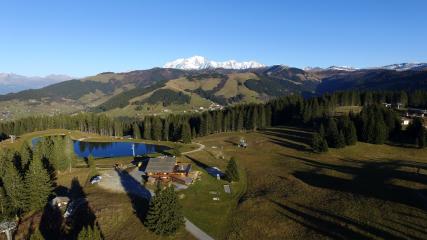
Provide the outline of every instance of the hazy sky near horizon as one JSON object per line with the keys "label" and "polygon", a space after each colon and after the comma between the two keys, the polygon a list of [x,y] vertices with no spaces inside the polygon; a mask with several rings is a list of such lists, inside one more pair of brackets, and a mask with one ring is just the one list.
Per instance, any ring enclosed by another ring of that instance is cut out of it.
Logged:
{"label": "hazy sky near horizon", "polygon": [[343,65],[358,67],[376,66],[404,62],[427,62],[427,1],[419,0],[400,1],[396,0],[369,0],[347,1],[337,0],[313,1],[243,1],[221,0],[211,1],[189,0],[185,1],[125,0],[120,1],[98,0],[48,1],[44,0],[34,1],[0,1],[0,72],[12,72],[27,75],[42,75],[58,73],[81,77],[105,71],[117,72],[162,66],[166,62],[177,58],[201,55],[213,60],[255,60],[268,65],[283,64],[297,67]]}

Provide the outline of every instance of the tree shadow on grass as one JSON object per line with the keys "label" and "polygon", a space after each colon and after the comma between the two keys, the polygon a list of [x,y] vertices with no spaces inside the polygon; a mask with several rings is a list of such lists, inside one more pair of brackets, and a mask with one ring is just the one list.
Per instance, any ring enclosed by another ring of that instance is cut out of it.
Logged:
{"label": "tree shadow on grass", "polygon": [[71,183],[70,189],[60,186],[55,189],[56,193],[61,196],[69,196],[71,200],[68,207],[72,206],[73,210],[71,215],[64,219],[62,211],[58,207],[47,204],[44,209],[41,219],[39,228],[41,233],[45,239],[76,239],[81,230],[88,227],[95,227],[96,223],[96,217],[89,204],[86,197],[87,197],[78,179],[74,178]]}
{"label": "tree shadow on grass", "polygon": [[298,142],[298,143],[310,145],[312,140],[312,133],[302,132],[286,129],[268,129],[260,131],[260,132],[266,135],[272,136],[275,137],[284,138],[290,140],[294,142]]}
{"label": "tree shadow on grass", "polygon": [[80,184],[78,178],[73,178],[69,192],[70,199],[75,202],[75,213],[67,220],[67,224],[69,228],[68,235],[67,239],[76,239],[78,235],[83,228],[87,228],[89,227],[94,228],[97,224],[95,215],[87,200],[87,196],[83,188]]}
{"label": "tree shadow on grass", "polygon": [[422,238],[408,234],[398,230],[382,224],[378,224],[371,222],[367,223],[363,223],[345,216],[340,216],[336,214],[295,203],[288,202],[285,204],[275,201],[271,201],[280,208],[279,213],[289,219],[307,228],[332,239],[372,239],[376,238],[387,239],[414,239],[421,240]]}
{"label": "tree shadow on grass", "polygon": [[53,207],[49,204],[48,204],[44,207],[42,216],[40,221],[39,228],[40,232],[44,238],[45,239],[61,239],[64,237],[63,228],[64,218],[63,220],[62,212],[57,207]]}
{"label": "tree shadow on grass", "polygon": [[195,166],[197,166],[203,169],[209,168],[210,166],[202,162],[201,162],[194,158],[189,156],[185,156],[188,158],[193,162],[197,165]]}
{"label": "tree shadow on grass", "polygon": [[[406,161],[372,161],[342,160],[352,165],[338,165],[316,161],[309,159],[298,157],[289,156],[297,159],[306,165],[311,167],[311,170],[303,171],[296,171],[292,174],[297,178],[309,185],[322,188],[362,195],[363,196],[376,198],[385,201],[390,201],[417,208],[425,212],[427,209],[426,202],[419,196],[420,190],[393,184],[390,180],[397,179],[427,185],[427,175],[412,173],[401,170],[400,167],[408,165]],[[343,178],[323,173],[325,169],[327,170],[350,175],[352,179]]]}
{"label": "tree shadow on grass", "polygon": [[131,201],[134,212],[138,219],[143,223],[145,218],[148,211],[149,202],[151,198],[151,193],[146,188],[142,186],[140,182],[139,182],[127,172],[123,170],[123,171],[116,169],[118,175],[119,175],[121,183]]}
{"label": "tree shadow on grass", "polygon": [[266,135],[269,140],[273,143],[281,146],[293,149],[300,151],[311,151],[311,144],[312,138],[310,133],[294,131],[286,129],[267,129],[259,132]]}

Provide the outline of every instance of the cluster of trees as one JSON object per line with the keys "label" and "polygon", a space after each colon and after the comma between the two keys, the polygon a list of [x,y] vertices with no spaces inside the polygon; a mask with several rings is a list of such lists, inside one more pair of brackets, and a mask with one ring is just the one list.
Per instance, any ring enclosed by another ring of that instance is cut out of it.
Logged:
{"label": "cluster of trees", "polygon": [[424,128],[423,120],[420,118],[415,118],[411,123],[406,130],[407,136],[409,136],[409,142],[416,145],[420,148],[423,148],[427,146],[427,131],[425,127]]}
{"label": "cluster of trees", "polygon": [[23,143],[19,151],[13,151],[9,149],[0,148],[0,209],[1,215],[9,217],[18,216],[23,213],[42,209],[45,205],[53,189],[56,176],[56,171],[64,171],[70,169],[75,163],[76,157],[74,153],[72,140],[66,136],[50,136],[37,139],[33,148],[26,142]]}
{"label": "cluster of trees", "polygon": [[[353,131],[353,123],[357,130],[358,140],[373,143],[382,143],[395,135],[400,126],[396,113],[389,109],[385,109],[374,103],[397,102],[418,105],[425,101],[418,96],[424,96],[424,91],[417,91],[410,95],[404,91],[398,92],[340,92],[307,99],[297,95],[288,96],[275,99],[263,104],[248,104],[231,106],[223,110],[209,111],[198,113],[161,116],[147,116],[144,120],[130,119],[113,119],[101,114],[83,113],[72,116],[61,115],[50,117],[32,117],[0,124],[0,133],[18,135],[23,133],[52,128],[61,128],[114,136],[132,135],[136,138],[190,142],[192,138],[220,132],[253,130],[270,126],[285,125],[304,125],[310,127],[320,127],[319,121],[323,123],[325,134],[319,132],[316,136],[316,145],[321,145],[323,150],[325,145],[321,140],[325,139],[330,147],[343,147],[342,134],[346,140],[346,135],[352,135],[347,131]],[[339,134],[335,134],[334,123],[328,119],[335,117],[335,107],[347,105],[357,105],[364,106],[364,110],[359,115],[351,114],[349,119],[338,120],[335,124]]]}
{"label": "cluster of trees", "polygon": [[146,217],[144,221],[144,225],[149,229],[155,233],[159,235],[170,235],[176,232],[180,227],[184,225],[184,217],[182,211],[182,207],[179,203],[173,185],[162,189],[160,181],[158,183],[157,189],[149,204],[149,209]]}
{"label": "cluster of trees", "polygon": [[50,117],[48,116],[39,116],[29,117],[7,122],[2,122],[0,125],[0,133],[4,133],[8,135],[20,135],[25,133],[50,129],[56,129],[60,128],[63,129],[76,130],[103,135],[116,136],[121,136],[129,130],[127,122],[110,118],[102,114],[86,113],[82,113],[74,115],[67,115],[61,114]]}
{"label": "cluster of trees", "polygon": [[375,144],[382,144],[388,141],[392,141],[403,144],[414,144],[421,148],[426,147],[427,133],[421,118],[415,118],[405,130],[402,129],[400,118],[398,114],[394,111],[381,105],[369,105],[364,107],[358,115],[351,113],[348,116],[334,117],[329,117],[322,119],[318,130],[313,137],[312,147],[315,152],[324,152],[328,151],[328,147],[341,148],[347,145],[352,145],[359,141]]}
{"label": "cluster of trees", "polygon": [[331,94],[325,94],[319,98],[325,98],[334,105],[343,106],[365,106],[369,105],[376,104],[388,103],[397,105],[399,103],[403,105],[401,106],[419,107],[423,108],[427,107],[427,91],[423,90],[407,91],[359,91],[355,90],[353,91],[335,92]]}
{"label": "cluster of trees", "polygon": [[191,96],[187,95],[182,92],[178,92],[168,89],[159,89],[151,94],[148,98],[141,101],[135,102],[136,105],[146,104],[144,103],[153,104],[162,103],[163,106],[168,106],[174,104],[186,104],[190,103],[191,99]]}
{"label": "cluster of trees", "polygon": [[324,152],[328,151],[328,147],[338,148],[342,148],[349,145],[354,145],[357,141],[357,133],[355,125],[353,121],[348,116],[344,116],[337,119],[333,118],[328,118],[323,120],[319,127],[319,131],[314,134],[313,139],[312,147],[314,152]]}
{"label": "cluster of trees", "polygon": [[251,104],[237,106],[223,110],[213,111],[207,111],[200,114],[178,115],[169,115],[165,117],[153,116],[148,116],[142,121],[137,121],[132,124],[133,136],[140,138],[155,140],[167,140],[176,141],[181,140],[186,143],[191,141],[192,138],[206,135],[214,133],[233,131],[254,130],[265,127],[270,125],[271,109],[259,104]]}
{"label": "cluster of trees", "polygon": [[48,198],[52,192],[54,184],[43,154],[42,149],[39,144],[33,151],[26,144],[20,152],[13,152],[9,150],[0,149],[0,216],[7,218],[14,217],[26,212],[41,210],[47,202]]}
{"label": "cluster of trees", "polygon": [[358,137],[360,141],[376,144],[382,144],[393,137],[397,136],[400,132],[402,128],[400,119],[398,114],[394,111],[379,105],[371,105],[363,108],[360,113],[355,119],[356,124],[358,129]]}

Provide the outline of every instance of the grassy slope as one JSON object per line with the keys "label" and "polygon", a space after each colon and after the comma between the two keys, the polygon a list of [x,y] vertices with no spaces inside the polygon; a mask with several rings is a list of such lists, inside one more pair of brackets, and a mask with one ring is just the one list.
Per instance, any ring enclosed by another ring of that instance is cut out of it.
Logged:
{"label": "grassy slope", "polygon": [[[328,153],[319,155],[311,153],[308,144],[311,133],[291,128],[275,128],[255,133],[230,133],[211,135],[196,140],[206,145],[206,150],[189,155],[200,165],[217,166],[223,170],[227,162],[219,157],[223,155],[227,159],[232,156],[236,157],[246,176],[238,185],[233,186],[236,191],[233,196],[226,196],[222,189],[222,182],[203,173],[202,180],[184,192],[182,202],[188,218],[217,239],[229,238],[234,239],[393,239],[427,239],[427,207],[418,194],[421,190],[427,188],[427,149],[398,148],[386,145],[374,145],[362,143],[339,150],[331,149]],[[85,190],[103,231],[109,239],[153,239],[157,238],[141,226],[138,218],[132,214],[132,208],[128,195],[108,193],[89,185]],[[75,174],[84,178],[85,170],[59,176],[60,184],[66,186]],[[240,149],[235,146],[241,136],[248,140],[249,149]],[[212,201],[209,191],[216,191],[221,193],[219,202]],[[187,239],[190,235],[181,231],[176,238]],[[247,182],[246,193],[241,197]],[[75,138],[82,137],[77,131]],[[45,134],[53,133],[48,130]],[[420,173],[416,173],[419,167]]]}
{"label": "grassy slope", "polygon": [[[209,150],[211,146],[223,147],[223,153],[228,156],[236,156],[241,166],[246,169],[248,182],[247,192],[240,200],[237,208],[233,214],[232,225],[233,229],[229,235],[231,239],[377,239],[407,238],[418,239],[427,239],[427,215],[427,210],[421,199],[417,194],[418,189],[427,189],[427,150],[400,148],[384,145],[380,146],[362,143],[339,150],[332,149],[329,153],[319,155],[311,153],[307,145],[309,133],[291,129],[273,129],[260,133],[237,133],[213,135],[198,140],[207,146]],[[239,149],[234,145],[239,139],[242,135],[249,141],[249,148],[245,150]],[[207,164],[220,166],[221,162],[207,159]],[[415,174],[419,166],[421,175]]]}
{"label": "grassy slope", "polygon": [[[226,160],[219,160],[213,156],[211,151],[204,151],[191,154],[189,158],[195,160],[199,164],[193,164],[193,170],[197,170],[202,172],[201,179],[203,180],[197,182],[188,189],[181,192],[184,194],[184,198],[180,201],[186,211],[185,212],[185,216],[199,227],[216,239],[224,239],[230,228],[230,221],[233,211],[236,206],[239,199],[243,194],[246,186],[246,178],[243,170],[241,173],[241,181],[232,184],[232,194],[226,194],[224,191],[223,185],[229,182],[222,180],[218,180],[214,177],[208,174],[204,169],[204,165],[220,167],[220,169],[225,169],[226,164]],[[218,197],[220,201],[214,201],[213,197]],[[215,165],[210,165],[207,163],[215,163]],[[209,192],[215,192],[218,194],[213,194]]]}

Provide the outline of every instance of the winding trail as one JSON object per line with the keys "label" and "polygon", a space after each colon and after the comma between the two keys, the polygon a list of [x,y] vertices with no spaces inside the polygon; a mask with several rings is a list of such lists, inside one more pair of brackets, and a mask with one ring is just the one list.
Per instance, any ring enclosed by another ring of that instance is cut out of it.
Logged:
{"label": "winding trail", "polygon": [[195,144],[199,145],[199,148],[198,148],[194,150],[189,151],[181,153],[183,155],[185,155],[200,151],[204,149],[205,147],[206,146],[200,143],[194,142]]}
{"label": "winding trail", "polygon": [[[194,237],[200,240],[215,240],[205,232],[199,228],[193,223],[186,218],[185,219],[185,227],[187,231],[191,233]],[[189,151],[181,153],[181,154],[186,156],[188,154],[194,153],[200,151],[202,151],[205,147],[206,146],[200,143],[194,142],[195,144],[199,145],[199,148]]]}

